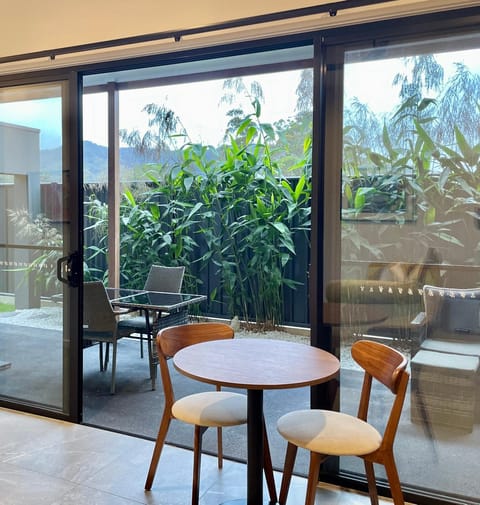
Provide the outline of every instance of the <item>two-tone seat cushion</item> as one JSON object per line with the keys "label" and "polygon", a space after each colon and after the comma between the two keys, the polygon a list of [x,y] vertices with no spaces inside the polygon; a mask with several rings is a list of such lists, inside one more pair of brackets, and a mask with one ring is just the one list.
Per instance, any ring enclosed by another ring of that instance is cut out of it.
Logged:
{"label": "two-tone seat cushion", "polygon": [[186,396],[176,401],[172,407],[172,415],[177,419],[193,425],[208,427],[219,427],[240,425],[247,422],[247,397],[243,394],[224,391],[209,391]]}
{"label": "two-tone seat cushion", "polygon": [[379,448],[382,438],[379,432],[372,426],[356,417],[343,413],[325,410],[313,409],[309,410],[300,410],[288,413],[280,418],[277,423],[277,428],[280,434],[288,441],[295,445],[320,454],[329,455],[364,455],[372,452]]}

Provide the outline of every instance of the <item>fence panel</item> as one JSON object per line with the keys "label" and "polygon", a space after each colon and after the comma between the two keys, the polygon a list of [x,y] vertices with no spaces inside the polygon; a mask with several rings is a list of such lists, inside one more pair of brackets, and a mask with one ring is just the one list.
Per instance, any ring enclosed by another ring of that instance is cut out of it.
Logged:
{"label": "fence panel", "polygon": [[[283,294],[283,324],[297,326],[308,326],[309,322],[308,283],[308,269],[310,262],[310,234],[304,231],[295,233],[294,240],[296,254],[286,266],[285,275],[296,283],[295,289],[285,286]],[[220,280],[219,267],[210,261],[207,266],[193,261],[188,267],[188,274],[199,280],[198,291],[206,294],[216,292],[215,299],[204,302],[200,308],[203,314],[213,317],[226,318],[231,317],[228,313],[226,295],[220,287]],[[61,184],[42,184],[42,212],[53,221],[58,220],[62,211],[58,204],[61,193]],[[100,202],[107,203],[107,185],[87,184],[84,187],[84,195],[87,200],[84,205],[85,211],[88,204],[88,198],[93,194]],[[103,278],[107,270],[106,256],[99,255],[89,261],[89,269],[96,278]],[[93,223],[84,212],[84,246],[87,248],[98,243],[99,235],[94,229],[89,229]],[[206,244],[201,244],[199,252],[199,258],[206,252]]]}

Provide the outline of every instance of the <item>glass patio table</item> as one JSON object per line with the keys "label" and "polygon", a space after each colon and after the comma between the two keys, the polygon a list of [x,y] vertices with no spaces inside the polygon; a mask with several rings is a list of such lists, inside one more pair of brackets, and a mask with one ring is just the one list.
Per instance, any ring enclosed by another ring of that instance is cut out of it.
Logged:
{"label": "glass patio table", "polygon": [[120,288],[107,288],[108,295],[113,306],[128,308],[136,310],[152,310],[166,312],[170,314],[186,309],[190,305],[206,300],[207,296],[193,294],[161,292],[145,290],[136,290]]}
{"label": "glass patio table", "polygon": [[[154,333],[163,328],[175,325],[188,324],[189,320],[188,313],[188,307],[193,304],[200,303],[208,298],[204,295],[177,293],[161,292],[145,290],[136,290],[120,288],[107,288],[107,292],[112,306],[126,309],[143,312],[145,316],[146,330],[148,345],[150,372],[152,379],[152,388],[155,389],[156,367],[157,363],[155,350],[152,347],[152,338]],[[150,312],[158,312],[166,313],[166,315],[156,318],[153,327],[150,320]]]}

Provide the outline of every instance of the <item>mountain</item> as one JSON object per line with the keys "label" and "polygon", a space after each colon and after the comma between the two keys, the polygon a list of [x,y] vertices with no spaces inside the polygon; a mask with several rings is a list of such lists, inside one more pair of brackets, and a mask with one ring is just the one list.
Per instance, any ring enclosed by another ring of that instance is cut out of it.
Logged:
{"label": "mountain", "polygon": [[[108,153],[107,147],[99,145],[89,141],[85,141],[83,153],[84,177],[84,182],[105,182],[107,179]],[[145,164],[145,158],[137,153],[134,148],[128,147],[120,147],[120,169],[123,176],[128,179],[136,167],[141,166]]]}
{"label": "mountain", "polygon": [[[103,182],[107,181],[108,152],[106,146],[101,146],[87,140],[83,144],[83,179],[85,183]],[[62,164],[62,151],[60,146],[53,149],[42,149],[40,152],[40,176],[41,182],[61,182]],[[141,178],[141,170],[136,173],[137,168],[153,163],[153,160],[143,155],[138,154],[133,147],[120,147],[120,173],[122,180],[128,181]],[[160,163],[171,166],[181,160],[181,153],[178,151],[166,151],[162,153]],[[213,147],[206,152],[205,159],[208,161],[216,158],[218,154]]]}
{"label": "mountain", "polygon": [[[108,153],[107,147],[96,144],[90,141],[84,141],[83,146],[84,182],[89,183],[107,181]],[[61,147],[50,149],[44,149],[40,151],[40,160],[41,182],[61,182],[62,158]],[[132,147],[120,147],[120,168],[122,179],[127,180],[132,180],[136,168],[155,161],[152,158],[138,153]],[[178,151],[166,151],[162,154],[160,162],[169,164],[170,165],[178,161],[180,155]],[[207,159],[212,159],[215,155],[213,150],[207,154]]]}
{"label": "mountain", "polygon": [[[84,182],[105,182],[107,178],[108,151],[106,146],[102,146],[86,140],[83,145]],[[61,147],[56,148],[40,150],[40,161],[41,179],[45,182],[60,182],[62,165],[62,154]],[[134,168],[145,164],[145,158],[137,153],[134,148],[128,147],[120,147],[120,168],[123,175],[128,179]]]}

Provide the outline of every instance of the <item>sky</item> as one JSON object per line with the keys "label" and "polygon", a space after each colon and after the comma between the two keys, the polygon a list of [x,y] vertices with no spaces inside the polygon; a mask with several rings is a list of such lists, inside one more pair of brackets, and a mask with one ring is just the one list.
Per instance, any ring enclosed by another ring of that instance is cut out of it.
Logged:
{"label": "sky", "polygon": [[[189,135],[192,142],[199,142],[207,144],[218,145],[223,137],[227,121],[226,113],[232,106],[218,103],[225,93],[222,80],[179,84],[148,89],[121,91],[120,96],[120,127],[129,130],[137,129],[144,133],[148,127],[147,122],[147,114],[141,110],[147,103],[153,103],[166,105],[177,114]],[[266,99],[262,107],[261,122],[273,122],[283,118],[291,117],[295,114],[296,102],[296,88],[299,82],[300,71],[285,72],[265,75],[258,75],[254,78],[260,82]],[[88,140],[105,146],[107,133],[106,114],[98,114],[99,109],[106,112],[106,98],[104,94],[84,96],[84,140]],[[246,98],[243,102],[244,111],[249,113],[253,111]],[[248,87],[252,79],[245,78],[245,82]]]}
{"label": "sky", "polygon": [[[398,88],[393,86],[394,75],[405,71],[404,66],[400,63],[398,57],[389,59],[375,60],[367,62],[351,63],[345,67],[344,95],[347,102],[356,96],[360,102],[368,104],[373,113],[382,114],[391,112],[398,103]],[[480,49],[474,49],[467,51],[460,51],[453,53],[436,54],[436,59],[443,67],[445,72],[444,83],[455,73],[455,62],[465,63],[468,68],[480,74]]]}
{"label": "sky", "polygon": [[40,129],[40,143],[41,149],[45,149],[58,147],[62,143],[61,129],[62,127],[61,98],[49,98],[45,99],[18,102],[4,103],[0,103],[0,122],[10,123]]}

